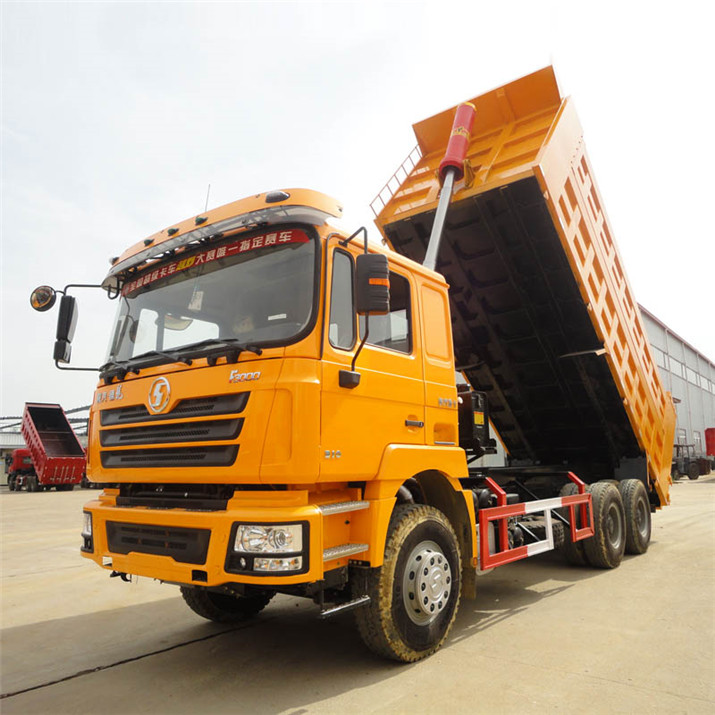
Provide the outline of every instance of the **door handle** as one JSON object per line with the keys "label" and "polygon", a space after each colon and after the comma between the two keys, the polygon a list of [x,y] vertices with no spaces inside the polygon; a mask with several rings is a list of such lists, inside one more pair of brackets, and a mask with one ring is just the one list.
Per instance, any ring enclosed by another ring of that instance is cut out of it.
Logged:
{"label": "door handle", "polygon": [[424,426],[424,422],[422,421],[411,420],[407,419],[406,421],[405,419],[405,426],[423,428]]}

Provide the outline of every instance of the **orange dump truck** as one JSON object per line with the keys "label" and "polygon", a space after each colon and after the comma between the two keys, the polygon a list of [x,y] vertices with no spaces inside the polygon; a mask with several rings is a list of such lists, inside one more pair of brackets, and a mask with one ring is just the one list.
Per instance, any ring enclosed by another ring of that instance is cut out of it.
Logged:
{"label": "orange dump truck", "polygon": [[[85,506],[82,555],[126,580],[135,574],[178,585],[189,607],[204,618],[229,622],[253,616],[278,592],[313,598],[322,617],[353,608],[360,633],[369,648],[386,657],[411,662],[433,653],[448,637],[461,597],[475,597],[477,574],[558,547],[573,564],[617,568],[625,552],[644,553],[650,539],[651,513],[667,503],[675,411],[661,383],[593,181],[572,104],[560,96],[550,67],[414,126],[420,148],[382,197],[377,223],[388,245],[368,243],[365,228],[348,235],[330,226],[343,213],[338,201],[309,190],[285,190],[259,194],[187,219],[139,242],[114,259],[103,286],[119,307],[89,420],[88,479],[114,485]],[[68,363],[77,306],[64,289],[54,357],[59,366]],[[477,458],[493,450],[490,422],[510,452],[505,467],[485,469]],[[31,298],[37,310],[51,307],[56,293],[44,285]]]}

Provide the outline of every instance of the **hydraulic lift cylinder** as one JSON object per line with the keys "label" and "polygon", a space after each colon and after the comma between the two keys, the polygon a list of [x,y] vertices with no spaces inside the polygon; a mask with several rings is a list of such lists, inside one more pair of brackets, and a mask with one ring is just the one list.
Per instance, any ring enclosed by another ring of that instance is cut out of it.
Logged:
{"label": "hydraulic lift cylinder", "polygon": [[442,186],[440,197],[423,265],[430,269],[435,270],[439,247],[445,223],[448,206],[451,200],[455,182],[462,179],[464,175],[464,164],[476,111],[474,106],[470,103],[463,103],[457,107],[450,137],[444,157],[439,167],[439,173]]}

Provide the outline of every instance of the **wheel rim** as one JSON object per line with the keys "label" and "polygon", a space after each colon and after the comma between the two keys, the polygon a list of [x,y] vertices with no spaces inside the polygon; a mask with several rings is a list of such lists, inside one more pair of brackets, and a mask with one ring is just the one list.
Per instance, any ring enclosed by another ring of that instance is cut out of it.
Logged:
{"label": "wheel rim", "polygon": [[414,548],[407,559],[403,579],[403,599],[406,611],[410,619],[417,625],[426,625],[432,622],[445,610],[451,594],[453,581],[450,564],[439,545],[432,541],[423,541]]}
{"label": "wheel rim", "polygon": [[649,512],[648,507],[644,500],[642,499],[638,501],[635,512],[635,518],[637,531],[643,538],[647,538],[648,534],[648,522]]}
{"label": "wheel rim", "polygon": [[611,504],[608,510],[606,521],[606,536],[610,544],[614,549],[618,549],[623,539],[623,526],[621,514],[616,504]]}

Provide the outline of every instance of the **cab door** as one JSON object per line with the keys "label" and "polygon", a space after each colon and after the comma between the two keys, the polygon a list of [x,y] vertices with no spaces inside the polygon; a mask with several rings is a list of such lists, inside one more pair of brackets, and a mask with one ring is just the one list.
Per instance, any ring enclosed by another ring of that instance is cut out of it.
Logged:
{"label": "cab door", "polygon": [[370,316],[367,342],[357,358],[354,371],[360,374],[359,384],[351,388],[339,386],[340,370],[349,370],[364,331],[365,319],[356,315],[354,299],[355,252],[342,248],[337,240],[329,244],[326,308],[322,366],[321,427],[321,482],[336,479],[364,480],[373,477],[377,472],[385,447],[391,444],[425,444],[424,382],[418,321],[416,287],[410,274],[398,265],[390,265],[391,311],[386,315]]}

